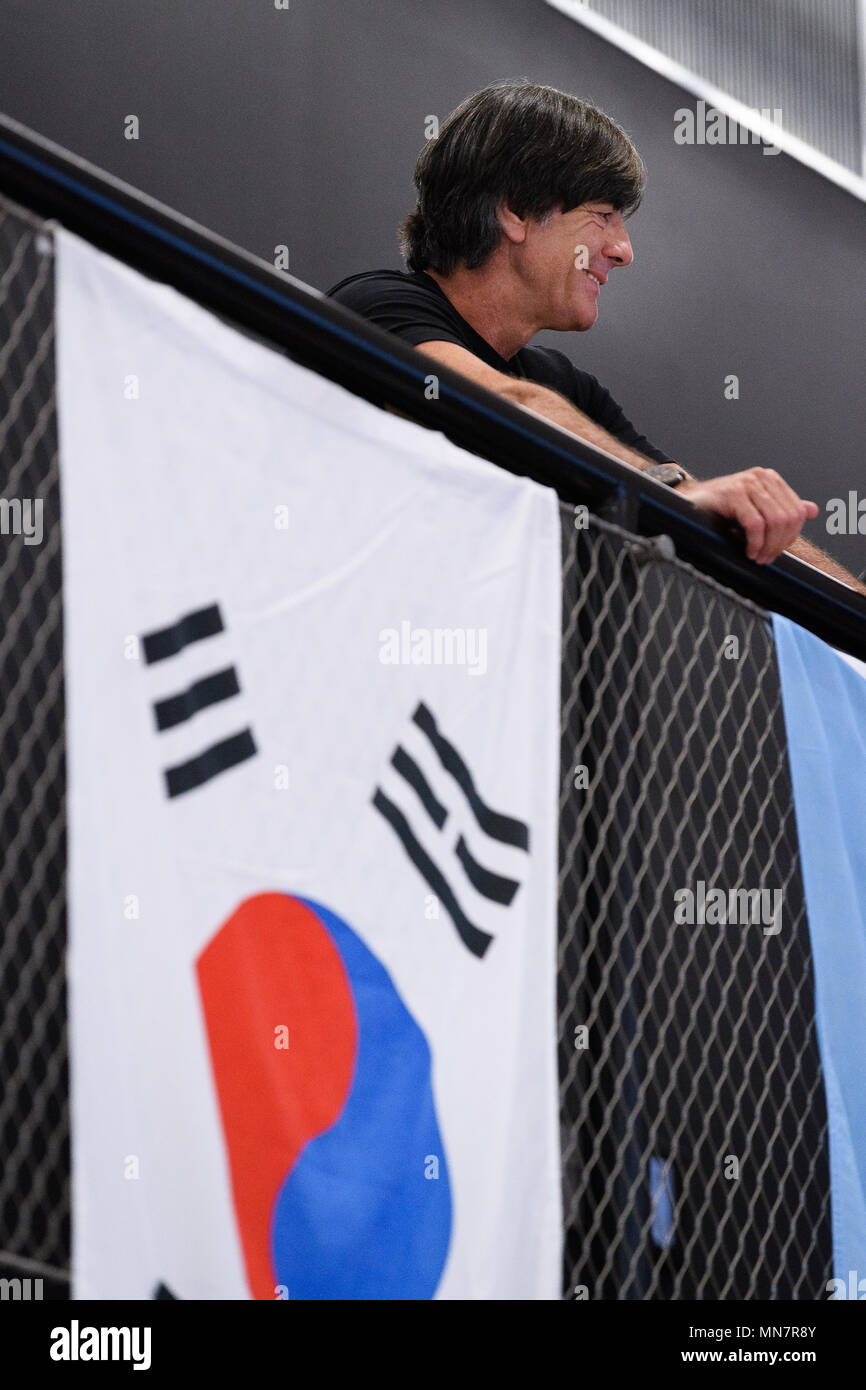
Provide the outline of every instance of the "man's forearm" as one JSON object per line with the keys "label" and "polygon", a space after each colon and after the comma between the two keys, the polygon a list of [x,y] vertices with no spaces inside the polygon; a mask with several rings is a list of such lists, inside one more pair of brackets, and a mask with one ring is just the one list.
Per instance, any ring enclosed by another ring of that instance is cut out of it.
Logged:
{"label": "man's forearm", "polygon": [[866,595],[866,586],[824,552],[800,536],[788,548],[787,553],[812,565],[836,580],[853,588],[860,593]]}
{"label": "man's forearm", "polygon": [[621,461],[642,471],[656,461],[628,447],[556,391],[524,379],[515,379],[513,388],[509,387],[508,398],[547,421],[551,421],[599,448],[603,449]]}

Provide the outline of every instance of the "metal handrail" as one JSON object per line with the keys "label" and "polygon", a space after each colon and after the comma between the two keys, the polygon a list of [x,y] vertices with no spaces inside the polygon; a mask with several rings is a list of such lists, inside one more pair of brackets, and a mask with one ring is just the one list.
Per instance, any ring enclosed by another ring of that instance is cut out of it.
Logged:
{"label": "metal handrail", "polygon": [[[793,619],[836,647],[866,660],[866,598],[787,554],[768,566],[757,566],[747,559],[741,538],[731,526],[699,512],[676,493],[556,425],[522,409],[432,360],[306,285],[9,118],[0,115],[0,191],[141,272],[162,281],[289,354],[293,359],[373,402],[397,410],[418,423],[444,432],[452,441],[506,469],[554,488],[563,501],[583,505],[641,535],[666,534],[681,557],[754,603]],[[434,365],[439,397],[429,401],[424,388]]]}

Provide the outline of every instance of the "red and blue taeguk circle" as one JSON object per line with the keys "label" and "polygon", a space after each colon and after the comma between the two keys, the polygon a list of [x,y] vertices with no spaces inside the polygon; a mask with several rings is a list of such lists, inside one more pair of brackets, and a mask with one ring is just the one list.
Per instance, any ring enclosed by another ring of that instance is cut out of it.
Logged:
{"label": "red and blue taeguk circle", "polygon": [[274,1299],[281,1285],[290,1299],[429,1299],[436,1291],[448,1251],[452,1221],[450,1182],[433,1096],[430,1045],[380,961],[345,921],[318,903],[272,891],[246,899],[217,931],[197,959],[197,974],[229,1163],[235,1210],[251,1293],[257,1299]]}

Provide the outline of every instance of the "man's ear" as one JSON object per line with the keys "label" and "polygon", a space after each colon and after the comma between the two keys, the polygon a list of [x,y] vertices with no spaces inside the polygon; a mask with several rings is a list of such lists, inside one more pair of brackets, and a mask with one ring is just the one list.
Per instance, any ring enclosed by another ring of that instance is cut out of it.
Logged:
{"label": "man's ear", "polygon": [[514,244],[522,244],[526,239],[528,219],[519,217],[511,210],[507,203],[503,201],[497,206],[497,216],[504,235]]}

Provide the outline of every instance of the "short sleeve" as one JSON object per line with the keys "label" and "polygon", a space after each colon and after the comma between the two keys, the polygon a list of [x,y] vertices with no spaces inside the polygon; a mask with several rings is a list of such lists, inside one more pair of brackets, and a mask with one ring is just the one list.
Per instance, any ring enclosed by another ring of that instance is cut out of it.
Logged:
{"label": "short sleeve", "polygon": [[413,347],[428,341],[446,341],[465,347],[465,339],[461,337],[450,317],[447,302],[441,302],[439,296],[420,285],[371,275],[335,287],[328,296],[386,331],[393,333]]}

